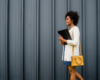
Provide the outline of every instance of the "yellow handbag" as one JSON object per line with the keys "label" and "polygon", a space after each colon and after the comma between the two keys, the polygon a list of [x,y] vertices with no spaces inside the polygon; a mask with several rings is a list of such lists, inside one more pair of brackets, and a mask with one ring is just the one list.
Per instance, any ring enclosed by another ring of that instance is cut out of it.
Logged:
{"label": "yellow handbag", "polygon": [[[83,66],[84,65],[83,56],[81,50],[81,44],[80,39],[79,37],[79,41],[80,51],[80,55],[78,56],[71,56],[71,66]],[[72,55],[74,55],[74,46],[72,46]],[[73,38],[73,34],[72,32],[72,36]]]}

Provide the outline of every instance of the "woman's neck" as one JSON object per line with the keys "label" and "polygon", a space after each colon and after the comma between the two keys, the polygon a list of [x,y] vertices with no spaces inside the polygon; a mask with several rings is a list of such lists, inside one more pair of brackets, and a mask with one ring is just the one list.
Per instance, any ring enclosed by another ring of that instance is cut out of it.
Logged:
{"label": "woman's neck", "polygon": [[68,27],[70,27],[70,29],[76,25],[72,24]]}

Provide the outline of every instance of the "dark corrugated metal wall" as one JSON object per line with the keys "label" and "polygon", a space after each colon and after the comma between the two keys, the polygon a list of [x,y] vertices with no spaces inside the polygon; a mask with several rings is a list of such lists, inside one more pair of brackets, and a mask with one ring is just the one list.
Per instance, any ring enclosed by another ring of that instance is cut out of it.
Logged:
{"label": "dark corrugated metal wall", "polygon": [[84,60],[85,64],[84,67],[77,67],[77,71],[84,77],[84,80],[100,80],[100,68],[99,70],[100,65],[99,60],[100,62],[100,35],[99,37],[100,31],[100,0],[0,0],[0,80],[69,80],[69,75],[68,71],[67,66],[64,66],[61,60],[62,52],[62,47],[59,43],[58,34],[57,32],[58,30],[66,28],[65,19],[64,17],[67,11],[71,10],[78,11],[80,18],[79,22],[77,26],[79,27],[81,33],[82,51],[84,56]]}

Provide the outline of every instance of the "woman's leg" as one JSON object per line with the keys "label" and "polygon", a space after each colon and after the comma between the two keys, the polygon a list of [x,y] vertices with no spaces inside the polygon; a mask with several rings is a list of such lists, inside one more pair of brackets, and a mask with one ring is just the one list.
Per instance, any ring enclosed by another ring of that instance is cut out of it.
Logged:
{"label": "woman's leg", "polygon": [[[82,76],[77,72],[76,71],[76,67],[68,66],[69,71],[70,75],[70,80],[77,80],[76,79],[77,77],[79,80],[83,80]],[[75,79],[74,79],[74,78],[75,78]]]}
{"label": "woman's leg", "polygon": [[74,74],[76,74],[76,78],[80,79],[78,80],[83,80],[82,76],[77,72]]}
{"label": "woman's leg", "polygon": [[68,67],[70,75],[70,80],[76,80],[76,67],[71,67],[73,66],[68,65]]}

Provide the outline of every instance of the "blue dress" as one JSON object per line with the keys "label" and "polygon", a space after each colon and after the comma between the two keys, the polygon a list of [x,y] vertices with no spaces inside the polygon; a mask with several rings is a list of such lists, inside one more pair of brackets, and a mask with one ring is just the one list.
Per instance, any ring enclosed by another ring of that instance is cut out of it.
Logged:
{"label": "blue dress", "polygon": [[65,48],[65,44],[64,46],[63,57],[63,65],[71,65],[71,62],[65,61],[64,60]]}

